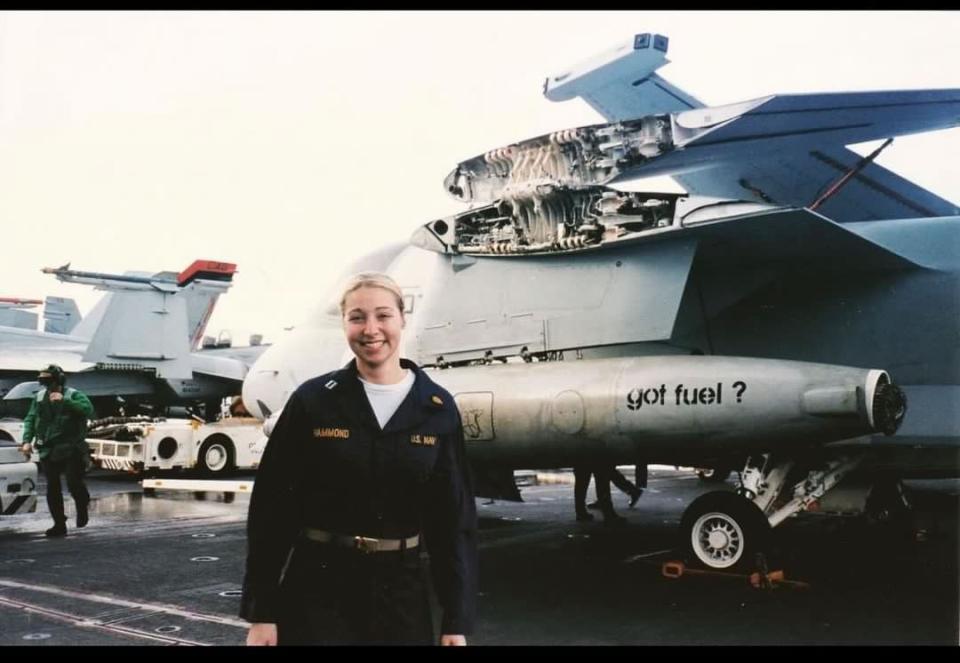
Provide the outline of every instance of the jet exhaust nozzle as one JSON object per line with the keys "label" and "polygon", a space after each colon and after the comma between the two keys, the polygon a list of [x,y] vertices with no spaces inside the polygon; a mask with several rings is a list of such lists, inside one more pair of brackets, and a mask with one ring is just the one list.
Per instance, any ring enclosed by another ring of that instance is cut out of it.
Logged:
{"label": "jet exhaust nozzle", "polygon": [[906,413],[907,401],[905,393],[897,386],[888,382],[880,382],[877,386],[871,406],[873,423],[878,430],[888,436],[893,435],[899,428]]}

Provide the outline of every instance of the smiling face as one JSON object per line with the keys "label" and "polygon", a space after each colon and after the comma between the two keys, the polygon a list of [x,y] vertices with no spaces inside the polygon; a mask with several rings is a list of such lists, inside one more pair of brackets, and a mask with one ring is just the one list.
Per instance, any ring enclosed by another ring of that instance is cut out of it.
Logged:
{"label": "smiling face", "polygon": [[361,374],[393,369],[400,370],[399,357],[401,337],[405,322],[403,314],[398,307],[395,295],[386,289],[378,287],[360,287],[347,295],[344,301],[344,314],[343,321],[346,338],[351,349],[356,357]]}

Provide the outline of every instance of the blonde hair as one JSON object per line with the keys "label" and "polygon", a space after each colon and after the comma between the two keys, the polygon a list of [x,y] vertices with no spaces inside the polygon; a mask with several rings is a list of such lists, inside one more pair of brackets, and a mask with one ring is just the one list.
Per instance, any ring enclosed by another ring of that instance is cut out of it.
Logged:
{"label": "blonde hair", "polygon": [[389,275],[378,272],[361,272],[349,278],[343,288],[339,303],[341,316],[345,314],[345,305],[347,296],[358,289],[366,287],[374,287],[383,289],[393,294],[400,314],[404,315],[404,308],[403,294],[399,286]]}

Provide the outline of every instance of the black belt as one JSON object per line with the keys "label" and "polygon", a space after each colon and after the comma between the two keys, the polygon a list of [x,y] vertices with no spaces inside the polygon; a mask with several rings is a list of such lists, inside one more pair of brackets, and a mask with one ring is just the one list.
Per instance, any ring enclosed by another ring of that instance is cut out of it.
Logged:
{"label": "black belt", "polygon": [[419,545],[420,537],[419,533],[406,539],[387,539],[344,535],[311,528],[305,528],[302,533],[308,540],[325,543],[330,543],[340,546],[351,548],[366,553],[396,551],[415,548]]}

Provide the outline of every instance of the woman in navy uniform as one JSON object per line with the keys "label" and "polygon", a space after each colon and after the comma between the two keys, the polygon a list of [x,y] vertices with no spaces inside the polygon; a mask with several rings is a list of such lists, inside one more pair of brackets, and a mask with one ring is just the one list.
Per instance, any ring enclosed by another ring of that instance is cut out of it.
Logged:
{"label": "woman in navy uniform", "polygon": [[363,272],[349,281],[340,302],[346,339],[356,358],[343,368],[305,382],[290,397],[271,434],[258,471],[248,516],[248,556],[240,615],[252,623],[246,642],[252,645],[297,644],[435,644],[428,582],[421,566],[421,550],[428,549],[434,586],[442,612],[440,645],[464,645],[474,622],[477,577],[476,512],[472,487],[464,456],[463,431],[458,411],[450,394],[430,380],[414,363],[399,357],[404,318],[402,292],[389,276]]}

